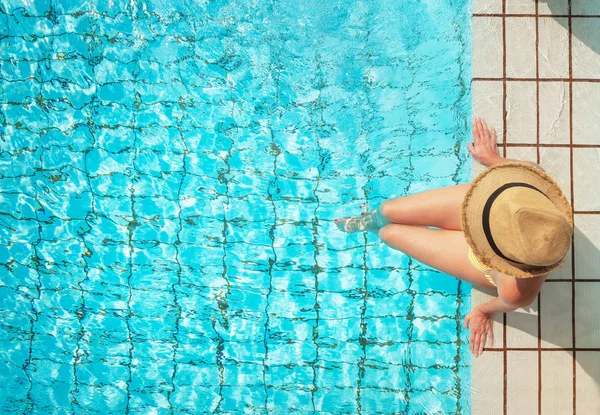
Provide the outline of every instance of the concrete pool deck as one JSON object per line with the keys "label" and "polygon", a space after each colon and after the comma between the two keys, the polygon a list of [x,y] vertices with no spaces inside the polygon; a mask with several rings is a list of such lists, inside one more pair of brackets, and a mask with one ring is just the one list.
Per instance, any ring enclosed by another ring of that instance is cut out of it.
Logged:
{"label": "concrete pool deck", "polygon": [[[496,315],[494,325],[495,344],[472,362],[472,414],[509,414],[530,415],[600,414],[600,186],[598,182],[600,175],[600,0],[473,0],[473,116],[482,117],[498,131],[499,153],[507,157],[538,162],[557,182],[573,206],[575,227],[573,243],[565,266],[551,274],[534,303],[528,308]],[[497,292],[473,288],[472,294],[473,306],[491,300]],[[486,168],[474,161],[473,178]]]}

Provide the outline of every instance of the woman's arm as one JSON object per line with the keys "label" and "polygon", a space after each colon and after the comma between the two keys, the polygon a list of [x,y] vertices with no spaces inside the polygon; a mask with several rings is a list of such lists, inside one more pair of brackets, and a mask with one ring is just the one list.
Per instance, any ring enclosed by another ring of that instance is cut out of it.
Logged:
{"label": "woman's arm", "polygon": [[493,346],[493,332],[492,328],[493,314],[496,312],[504,312],[516,310],[519,307],[506,304],[498,297],[490,301],[473,308],[471,312],[466,315],[463,325],[465,328],[470,329],[470,351],[476,358],[482,353],[487,339],[488,346]]}
{"label": "woman's arm", "polygon": [[537,295],[540,289],[529,289],[525,295],[521,292],[513,291],[510,284],[506,278],[510,277],[493,270],[490,273],[493,277],[495,281],[499,281],[500,283],[498,292],[499,296],[474,308],[465,318],[463,326],[471,330],[470,339],[470,350],[476,358],[482,353],[487,339],[489,347],[493,345],[493,335],[492,326],[493,314],[497,312],[502,313],[512,311],[531,304]]}
{"label": "woman's arm", "polygon": [[484,313],[489,315],[498,312],[506,312],[513,311],[521,307],[518,305],[505,303],[500,297],[497,297],[492,300],[486,303],[484,303],[476,307],[477,308]]}
{"label": "woman's arm", "polygon": [[[493,278],[498,290],[498,299],[507,307],[512,308],[505,310],[496,310],[501,312],[512,311],[518,308],[525,307],[533,303],[537,297],[543,283],[547,276],[541,276],[537,278],[525,279],[516,278],[502,273],[492,269],[486,271]],[[498,304],[489,306],[495,308],[502,307],[501,305]]]}

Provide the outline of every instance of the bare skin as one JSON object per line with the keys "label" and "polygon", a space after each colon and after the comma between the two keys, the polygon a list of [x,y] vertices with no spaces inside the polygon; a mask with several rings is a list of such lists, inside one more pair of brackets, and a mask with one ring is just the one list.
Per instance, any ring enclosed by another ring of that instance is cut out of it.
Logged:
{"label": "bare skin", "polygon": [[[484,274],[472,265],[468,258],[469,246],[465,239],[460,220],[460,208],[469,183],[429,190],[403,197],[388,200],[381,205],[381,213],[392,222],[379,229],[378,235],[385,244],[445,273],[479,287],[498,289],[498,298],[474,308],[465,318],[464,327],[471,329],[470,350],[476,358],[483,352],[487,337],[489,347],[493,344],[492,322],[494,313],[511,311],[531,304],[536,298],[547,275],[528,279],[520,279],[495,271],[489,273],[497,287],[495,287],[485,278]],[[495,131],[488,129],[484,121],[478,118],[473,122],[473,140],[468,147],[473,157],[481,163],[487,166],[516,160],[498,157]],[[338,219],[336,222],[342,230],[344,225]],[[433,226],[441,229],[432,229],[425,226]],[[531,164],[541,169],[536,163]]]}

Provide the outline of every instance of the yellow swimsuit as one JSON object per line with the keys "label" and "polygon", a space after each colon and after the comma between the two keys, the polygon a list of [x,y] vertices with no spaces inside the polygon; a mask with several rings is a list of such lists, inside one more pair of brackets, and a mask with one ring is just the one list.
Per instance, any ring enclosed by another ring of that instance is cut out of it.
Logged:
{"label": "yellow swimsuit", "polygon": [[486,278],[490,283],[496,287],[496,285],[491,277],[491,276],[486,273],[489,269],[480,263],[476,256],[474,254],[471,248],[469,248],[469,260],[470,260],[474,267],[483,272]]}

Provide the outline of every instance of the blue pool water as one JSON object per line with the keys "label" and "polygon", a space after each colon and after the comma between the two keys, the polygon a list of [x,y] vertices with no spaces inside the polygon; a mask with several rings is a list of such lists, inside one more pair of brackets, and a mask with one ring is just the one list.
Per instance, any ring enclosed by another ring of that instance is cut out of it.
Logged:
{"label": "blue pool water", "polygon": [[380,243],[375,234],[343,234],[331,220],[360,212],[363,203],[374,209],[382,200],[471,180],[467,147],[470,113],[470,24],[468,0],[262,1],[0,1],[0,409],[2,413],[146,414],[197,413],[252,414],[470,414],[470,358],[467,333],[460,325],[470,306],[470,287]]}

